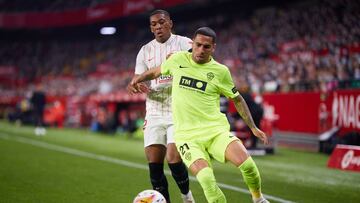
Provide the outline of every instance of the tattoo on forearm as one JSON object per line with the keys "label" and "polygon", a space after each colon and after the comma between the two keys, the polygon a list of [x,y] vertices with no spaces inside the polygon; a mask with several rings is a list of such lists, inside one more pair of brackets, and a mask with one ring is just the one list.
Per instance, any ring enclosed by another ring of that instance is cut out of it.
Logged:
{"label": "tattoo on forearm", "polygon": [[248,107],[245,101],[242,96],[238,96],[238,97],[234,99],[235,106],[238,112],[242,118],[249,128],[253,128],[257,126],[255,124],[254,122]]}

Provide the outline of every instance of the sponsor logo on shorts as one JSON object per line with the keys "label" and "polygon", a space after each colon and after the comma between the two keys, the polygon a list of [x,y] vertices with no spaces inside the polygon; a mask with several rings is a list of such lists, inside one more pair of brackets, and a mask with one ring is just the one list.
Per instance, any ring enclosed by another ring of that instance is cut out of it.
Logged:
{"label": "sponsor logo on shorts", "polygon": [[189,161],[193,158],[192,157],[190,152],[186,152],[185,154],[185,158],[188,162]]}

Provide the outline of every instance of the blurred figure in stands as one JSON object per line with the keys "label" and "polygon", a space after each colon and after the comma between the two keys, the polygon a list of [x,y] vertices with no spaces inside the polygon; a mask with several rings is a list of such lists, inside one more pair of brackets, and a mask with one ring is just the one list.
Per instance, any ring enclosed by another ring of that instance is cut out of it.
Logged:
{"label": "blurred figure in stands", "polygon": [[[253,118],[255,125],[260,127],[261,126],[260,124],[264,114],[264,110],[262,106],[255,101],[251,93],[250,88],[247,84],[243,85],[239,88],[239,91],[241,95],[244,99],[248,106],[250,112]],[[258,139],[256,136],[250,136],[251,141],[251,145],[250,148],[254,149],[257,147],[257,143]],[[252,133],[250,129],[248,130]]]}
{"label": "blurred figure in stands", "polygon": [[44,136],[46,133],[46,129],[44,128],[44,124],[43,120],[44,110],[46,102],[46,97],[41,85],[37,85],[35,90],[30,100],[33,108],[33,113],[34,123],[36,127],[35,130],[35,135],[40,136]]}
{"label": "blurred figure in stands", "polygon": [[[171,92],[172,76],[161,76],[151,81],[150,91],[149,91],[146,102],[146,117],[144,123],[144,139],[145,153],[149,164],[150,178],[153,188],[161,193],[165,197],[167,202],[170,203],[170,199],[168,189],[168,183],[164,171],[164,161],[165,157],[174,178],[182,194],[183,203],[193,203],[194,201],[191,191],[189,189],[189,179],[187,170],[176,148],[173,136],[173,126],[171,106]],[[150,15],[150,29],[156,38],[142,47],[139,52],[136,59],[135,75],[133,80],[146,71],[160,66],[167,57],[173,53],[179,51],[187,51],[191,49],[192,42],[190,38],[172,34],[171,31],[173,23],[168,12],[164,10],[155,10]],[[131,93],[138,93],[138,90],[129,85],[127,90]]]}

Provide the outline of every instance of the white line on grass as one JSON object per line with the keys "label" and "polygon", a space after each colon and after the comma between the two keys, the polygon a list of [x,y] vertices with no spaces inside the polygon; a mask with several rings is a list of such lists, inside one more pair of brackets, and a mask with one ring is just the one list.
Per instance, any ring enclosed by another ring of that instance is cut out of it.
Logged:
{"label": "white line on grass", "polygon": [[[139,169],[148,170],[148,165],[140,164],[119,159],[87,152],[71,148],[61,146],[47,143],[45,142],[19,136],[14,135],[10,137],[8,134],[0,133],[0,138],[8,140],[10,139],[19,142],[51,150],[70,154],[78,156],[83,157],[99,160],[116,164]],[[226,189],[243,193],[250,194],[248,190],[244,189],[234,186],[222,183],[218,183],[219,187]],[[291,201],[287,200],[270,195],[263,194],[267,199],[272,200],[283,203],[294,203]],[[170,176],[171,172],[166,169],[165,173]],[[197,181],[195,177],[190,176],[190,180]]]}

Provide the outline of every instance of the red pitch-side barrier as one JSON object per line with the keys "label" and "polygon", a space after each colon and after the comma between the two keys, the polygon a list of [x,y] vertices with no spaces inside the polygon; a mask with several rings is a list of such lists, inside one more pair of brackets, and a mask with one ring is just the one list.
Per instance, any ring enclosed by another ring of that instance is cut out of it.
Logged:
{"label": "red pitch-side barrier", "polygon": [[318,110],[321,102],[320,93],[316,92],[296,92],[294,93],[268,93],[263,95],[264,102],[267,107],[273,108],[273,114],[277,115],[278,119],[275,123],[276,127],[280,130],[286,131],[301,132],[314,133],[319,132],[319,115]]}
{"label": "red pitch-side barrier", "polygon": [[272,109],[272,113],[278,118],[275,123],[276,126],[279,130],[319,134],[336,126],[340,128],[340,134],[343,135],[349,132],[360,132],[360,89],[351,89],[349,90],[337,90],[326,94],[318,92],[305,92],[283,93],[268,93],[263,95],[264,103],[267,107]]}
{"label": "red pitch-side barrier", "polygon": [[360,172],[360,146],[344,145],[337,145],[330,157],[328,163],[328,167],[330,168],[334,168],[344,170],[349,170],[353,171]]}
{"label": "red pitch-side barrier", "polygon": [[[327,93],[313,92],[279,93],[268,93],[263,95],[264,112],[264,116],[274,122],[275,127],[279,130],[286,131],[310,133],[314,135],[318,135],[336,126],[341,130],[337,133],[341,136],[351,132],[360,133],[360,89],[351,89],[349,90],[339,90]],[[124,102],[143,102],[145,99],[145,95],[130,95],[124,90],[119,91],[106,94],[94,94],[85,99],[97,103],[115,102],[119,103]],[[0,94],[0,105],[4,106],[9,105],[14,105],[19,101],[20,97],[10,96]],[[234,105],[229,105],[229,111],[236,111]],[[68,100],[65,96],[62,101]]]}

